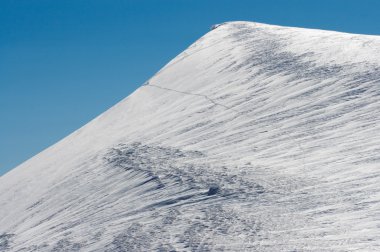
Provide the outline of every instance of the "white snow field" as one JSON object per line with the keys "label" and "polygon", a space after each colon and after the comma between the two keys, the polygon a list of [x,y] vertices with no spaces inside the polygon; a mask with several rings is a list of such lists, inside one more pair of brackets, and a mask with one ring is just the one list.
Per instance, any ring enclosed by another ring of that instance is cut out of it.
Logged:
{"label": "white snow field", "polygon": [[283,27],[247,22],[229,22],[217,26],[179,55],[131,95],[83,127],[0,178],[0,251],[257,251],[380,251],[380,36],[357,35],[328,31]]}

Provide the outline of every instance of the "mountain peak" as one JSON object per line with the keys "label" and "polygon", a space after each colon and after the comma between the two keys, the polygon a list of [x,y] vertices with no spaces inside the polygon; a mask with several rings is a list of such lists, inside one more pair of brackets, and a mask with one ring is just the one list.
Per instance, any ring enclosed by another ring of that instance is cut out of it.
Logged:
{"label": "mountain peak", "polygon": [[219,24],[175,58],[131,95],[74,133],[0,178],[0,248],[12,251],[50,251],[67,250],[98,251],[215,250],[238,251],[287,251],[296,250],[325,251],[377,250],[379,242],[378,228],[379,196],[379,125],[380,37],[298,28],[289,28],[249,22],[236,21]]}

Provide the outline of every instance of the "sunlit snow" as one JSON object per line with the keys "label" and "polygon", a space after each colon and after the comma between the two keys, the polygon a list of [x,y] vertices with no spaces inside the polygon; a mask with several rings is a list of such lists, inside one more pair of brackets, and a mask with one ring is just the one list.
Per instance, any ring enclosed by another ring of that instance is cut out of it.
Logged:
{"label": "sunlit snow", "polygon": [[218,25],[169,63],[131,95],[77,131],[0,178],[0,251],[276,251],[380,251],[380,37],[276,26],[247,22],[231,22]]}

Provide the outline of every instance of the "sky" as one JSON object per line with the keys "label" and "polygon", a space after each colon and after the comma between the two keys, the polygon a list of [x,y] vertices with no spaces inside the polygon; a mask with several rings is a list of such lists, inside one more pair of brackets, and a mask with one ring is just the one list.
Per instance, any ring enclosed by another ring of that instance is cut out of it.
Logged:
{"label": "sky", "polygon": [[170,60],[207,32],[213,24],[229,21],[241,20],[288,26],[324,29],[355,33],[380,35],[380,1],[375,0],[197,0],[25,0],[0,0],[0,176],[71,133],[127,96],[153,75]]}

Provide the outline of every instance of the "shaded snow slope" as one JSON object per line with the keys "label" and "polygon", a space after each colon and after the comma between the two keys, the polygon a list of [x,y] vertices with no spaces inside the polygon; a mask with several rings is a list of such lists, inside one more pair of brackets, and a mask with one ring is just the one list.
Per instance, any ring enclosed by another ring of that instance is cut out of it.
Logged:
{"label": "shaded snow slope", "polygon": [[0,178],[0,251],[278,251],[380,251],[380,37],[315,30],[282,27],[246,22],[232,22],[217,26],[174,59],[130,96],[74,133]]}

